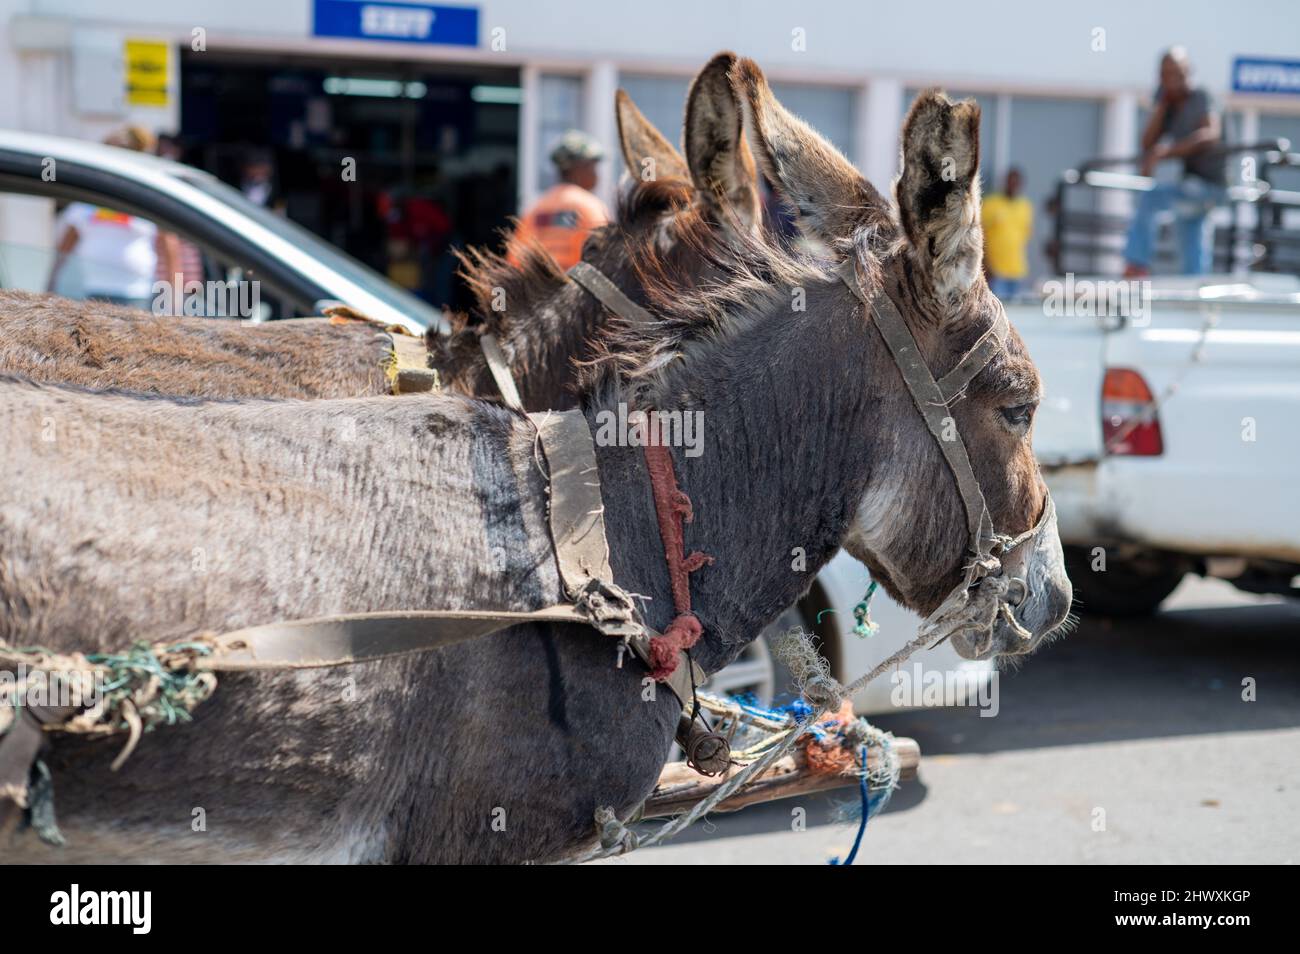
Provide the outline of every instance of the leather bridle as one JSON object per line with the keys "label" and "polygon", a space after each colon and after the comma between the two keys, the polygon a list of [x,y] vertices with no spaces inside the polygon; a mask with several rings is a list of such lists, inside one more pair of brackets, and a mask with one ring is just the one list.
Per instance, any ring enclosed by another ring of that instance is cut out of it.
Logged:
{"label": "leather bridle", "polygon": [[996,532],[986,500],[972,466],[966,444],[949,413],[949,405],[963,394],[971,382],[1004,348],[1010,327],[1005,311],[1000,308],[992,324],[949,372],[936,381],[925,361],[918,344],[890,295],[882,289],[868,296],[861,287],[853,259],[848,259],[835,270],[838,277],[867,307],[917,407],[952,472],[965,509],[972,561],[968,566],[965,587],[976,585],[983,577],[1000,575],[1004,557],[1036,536],[1050,523],[1055,511],[1049,492],[1046,496],[1042,512],[1036,526],[1014,537]]}

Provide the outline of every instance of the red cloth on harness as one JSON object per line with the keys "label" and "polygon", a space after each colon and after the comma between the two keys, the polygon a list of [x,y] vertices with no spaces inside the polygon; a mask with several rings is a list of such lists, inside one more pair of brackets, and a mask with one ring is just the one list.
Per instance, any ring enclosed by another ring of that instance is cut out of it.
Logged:
{"label": "red cloth on harness", "polygon": [[713,557],[699,551],[684,555],[684,523],[693,522],[693,509],[689,497],[678,488],[670,449],[660,444],[646,443],[644,453],[651,484],[659,529],[664,548],[676,616],[660,636],[652,637],[650,648],[652,677],[658,681],[666,680],[676,669],[680,652],[693,647],[703,633],[701,623],[692,611],[689,578],[689,574],[714,561]]}

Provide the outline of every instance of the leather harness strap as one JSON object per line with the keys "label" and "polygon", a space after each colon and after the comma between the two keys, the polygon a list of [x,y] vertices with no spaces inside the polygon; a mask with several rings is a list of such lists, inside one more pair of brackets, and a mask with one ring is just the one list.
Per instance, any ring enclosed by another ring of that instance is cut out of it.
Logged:
{"label": "leather harness strap", "polygon": [[561,579],[567,596],[574,601],[592,580],[613,581],[605,528],[600,479],[589,429],[583,411],[575,409],[568,411],[549,411],[527,415],[537,429],[549,471],[549,522]]}
{"label": "leather harness strap", "polygon": [[945,404],[949,403],[962,393],[971,380],[990,362],[997,352],[1005,348],[1005,344],[1009,329],[1009,322],[1004,310],[999,309],[998,316],[990,327],[954,368],[937,382],[942,397]]}
{"label": "leather harness strap", "polygon": [[528,415],[536,426],[550,472],[550,528],[565,593],[583,607],[591,594],[598,596],[598,605],[610,614],[625,613],[626,629],[614,633],[651,671],[655,679],[671,688],[684,708],[693,708],[695,687],[708,677],[682,648],[672,654],[672,665],[664,665],[664,639],[640,621],[630,595],[614,584],[605,527],[603,498],[590,428],[581,408],[564,411],[549,411]]}
{"label": "leather harness strap", "polygon": [[[970,539],[978,554],[990,550],[995,539],[991,517],[971,464],[965,443],[958,434],[955,439],[945,439],[945,431],[951,428],[948,404],[951,399],[934,379],[909,329],[891,298],[883,289],[868,299],[857,280],[854,261],[850,257],[836,269],[837,274],[847,287],[867,305],[916,406],[944,456],[954,477],[965,508]],[[999,335],[986,334],[945,379],[964,387],[988,362],[993,355],[988,350],[990,340],[1001,346]],[[983,357],[978,365],[971,360],[977,352]],[[1000,322],[1006,322],[1005,313],[1000,313]]]}
{"label": "leather harness strap", "polygon": [[612,281],[598,269],[588,263],[580,261],[569,269],[567,276],[603,304],[608,310],[625,320],[648,324],[654,320],[652,315],[644,308],[634,302]]}
{"label": "leather harness strap", "polygon": [[440,388],[438,372],[428,366],[428,352],[423,338],[389,329],[387,332],[392,346],[391,358],[386,370],[392,393],[396,395],[436,391]]}
{"label": "leather harness strap", "polygon": [[480,346],[489,370],[507,406],[522,413],[524,407],[510,368],[509,363],[496,337],[490,333],[482,333],[479,339]]}
{"label": "leather harness strap", "polygon": [[321,668],[367,662],[404,654],[429,651],[498,632],[516,624],[532,622],[568,622],[589,624],[590,620],[571,604],[561,604],[534,611],[414,611],[363,613],[269,623],[222,634],[215,638],[216,648],[214,654],[196,659],[196,668],[214,671],[241,671]]}

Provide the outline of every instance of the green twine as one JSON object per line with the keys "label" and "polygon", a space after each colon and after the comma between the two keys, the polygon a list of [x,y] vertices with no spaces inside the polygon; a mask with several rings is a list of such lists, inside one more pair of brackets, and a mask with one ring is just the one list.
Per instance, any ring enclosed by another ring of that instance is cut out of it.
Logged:
{"label": "green twine", "polygon": [[870,619],[869,611],[871,599],[878,587],[878,582],[871,580],[863,598],[854,608],[853,612],[856,622],[853,631],[859,638],[868,638],[874,635],[879,630],[879,626]]}
{"label": "green twine", "polygon": [[[125,652],[87,654],[88,661],[109,671],[104,688],[105,710],[116,714],[124,701],[131,699],[140,680],[158,679],[158,690],[155,698],[138,710],[146,732],[160,724],[171,725],[192,720],[192,709],[211,695],[212,677],[189,668],[169,669],[163,665],[153,647],[143,642],[138,642]],[[190,651],[197,656],[211,655],[212,646],[199,642],[182,642],[166,647],[163,651],[166,655]],[[127,728],[124,721],[119,727]]]}
{"label": "green twine", "polygon": [[[211,645],[200,641],[184,641],[158,649],[140,641],[122,653],[90,653],[84,657],[89,664],[105,670],[100,722],[114,730],[131,730],[131,726],[121,714],[122,708],[129,701],[136,709],[139,731],[148,732],[158,725],[171,725],[192,720],[192,710],[211,695],[217,683],[211,674],[194,670],[191,663],[169,668],[160,657],[189,653],[191,657],[208,656],[214,651]],[[34,760],[28,784],[28,807],[25,813],[27,823],[41,840],[53,846],[62,846],[66,843],[55,818],[53,782],[48,766],[42,758]],[[7,657],[31,657],[33,668],[47,667],[62,657],[42,647],[4,648]],[[137,705],[137,693],[143,689],[144,696]]]}

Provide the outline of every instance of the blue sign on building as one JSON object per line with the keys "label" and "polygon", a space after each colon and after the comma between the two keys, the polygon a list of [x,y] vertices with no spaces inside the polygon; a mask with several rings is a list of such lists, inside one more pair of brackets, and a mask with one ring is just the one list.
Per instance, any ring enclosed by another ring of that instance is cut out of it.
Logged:
{"label": "blue sign on building", "polygon": [[1268,58],[1239,57],[1234,60],[1232,78],[1232,88],[1235,92],[1252,93],[1270,93],[1300,95],[1300,61]]}
{"label": "blue sign on building", "polygon": [[478,8],[409,2],[402,0],[314,0],[314,21],[313,32],[316,36],[353,38],[448,45],[478,46]]}

